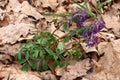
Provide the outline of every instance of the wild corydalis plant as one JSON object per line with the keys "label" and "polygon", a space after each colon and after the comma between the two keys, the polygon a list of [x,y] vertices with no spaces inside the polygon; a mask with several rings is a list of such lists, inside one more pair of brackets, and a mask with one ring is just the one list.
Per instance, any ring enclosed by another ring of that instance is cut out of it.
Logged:
{"label": "wild corydalis plant", "polygon": [[87,45],[90,46],[94,46],[98,44],[99,42],[99,37],[95,35],[97,34],[97,33],[105,27],[105,23],[102,18],[95,18],[95,20],[89,25],[84,24],[87,23],[85,21],[90,18],[88,14],[85,10],[79,10],[78,12],[74,13],[71,17],[72,21],[75,22],[78,28],[85,28],[81,34],[80,35],[86,38]]}
{"label": "wild corydalis plant", "polygon": [[[54,68],[58,66],[62,67],[63,66],[67,65],[70,59],[74,58],[74,57],[78,59],[81,57],[81,52],[80,48],[78,48],[75,47],[71,49],[68,49],[68,50],[64,48],[64,44],[70,40],[67,38],[60,40],[57,39],[55,34],[53,34],[49,32],[43,31],[44,32],[39,32],[34,36],[33,40],[31,40],[26,43],[21,45],[20,48],[17,53],[15,57],[19,64],[24,65],[22,66],[22,70],[23,70],[27,71],[30,67],[33,70],[41,70],[39,71],[50,69],[54,72]],[[64,54],[67,54],[67,56],[64,56]],[[77,45],[77,47],[81,46],[79,45]]]}

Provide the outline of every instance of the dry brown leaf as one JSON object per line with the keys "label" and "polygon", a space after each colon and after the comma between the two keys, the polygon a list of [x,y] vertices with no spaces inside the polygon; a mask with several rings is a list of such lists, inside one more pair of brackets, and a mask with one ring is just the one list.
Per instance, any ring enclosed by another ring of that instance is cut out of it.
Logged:
{"label": "dry brown leaf", "polygon": [[11,64],[13,61],[13,57],[7,54],[0,54],[0,62],[2,62],[4,64]]}
{"label": "dry brown leaf", "polygon": [[120,2],[119,4],[114,4],[109,12],[104,14],[105,15],[102,15],[103,18],[106,24],[106,28],[111,29],[113,29],[113,33],[114,32],[116,36],[120,36],[120,21],[119,17],[120,13],[118,14],[119,11],[117,10],[120,8],[120,4],[119,6]]}
{"label": "dry brown leaf", "polygon": [[31,24],[19,23],[14,25],[13,24],[9,24],[8,26],[0,28],[0,35],[1,33],[0,38],[0,45],[7,43],[14,44],[21,36],[26,37],[29,32],[29,30],[33,27],[35,26]]}
{"label": "dry brown leaf", "polygon": [[89,79],[92,80],[120,80],[120,54],[119,50],[120,52],[120,47],[119,40],[114,40],[110,42],[103,42],[102,44],[102,41],[99,45],[99,50],[100,52],[104,52],[105,53],[103,57],[100,57],[102,58],[98,61],[99,65],[100,63],[102,68],[99,72],[96,72],[94,69],[94,71],[90,76],[89,74]]}
{"label": "dry brown leaf", "polygon": [[112,46],[115,51],[115,52],[120,53],[120,39],[116,39],[118,40],[114,40],[110,43],[112,43]]}
{"label": "dry brown leaf", "polygon": [[56,13],[56,14],[65,13],[66,11],[64,7],[62,6],[61,6],[57,8]]}
{"label": "dry brown leaf", "polygon": [[20,45],[21,44],[8,45],[10,44],[6,45],[8,44],[5,45],[0,47],[0,53],[7,54],[13,56],[17,55],[16,54],[16,49],[18,49]]}
{"label": "dry brown leaf", "polygon": [[40,6],[44,8],[49,7],[53,10],[55,10],[55,9],[58,5],[57,0],[36,0],[35,4],[36,3],[35,5]]}
{"label": "dry brown leaf", "polygon": [[38,12],[37,12],[36,8],[34,8],[26,1],[24,1],[21,6],[21,11],[23,14],[30,15],[36,18],[36,19],[40,19],[44,17]]}
{"label": "dry brown leaf", "polygon": [[[13,76],[9,76],[14,78],[11,79],[13,80],[43,80],[38,77],[34,75],[30,74],[23,73],[21,74],[17,74]],[[6,79],[7,79],[7,78],[6,77]]]}
{"label": "dry brown leaf", "polygon": [[60,76],[64,74],[64,68],[60,68],[58,65],[55,69],[55,72],[57,76]]}
{"label": "dry brown leaf", "polygon": [[0,7],[5,8],[6,4],[7,6],[8,1],[9,0],[0,0]]}
{"label": "dry brown leaf", "polygon": [[120,25],[119,18],[117,16],[113,15],[112,16],[106,13],[106,14],[103,15],[103,18],[106,24],[106,26],[108,29],[112,28],[114,33],[116,34],[114,35],[120,36]]}
{"label": "dry brown leaf", "polygon": [[[117,69],[116,72],[117,74],[118,72],[120,75],[120,71],[119,73],[120,70],[119,71],[116,67],[119,66],[120,68],[120,65],[118,65],[116,64],[120,64],[119,59],[120,61],[119,55],[120,57],[120,54],[118,55],[117,56],[118,52],[117,54],[110,43],[109,43],[107,47],[105,47],[107,48],[103,50],[105,50],[105,54],[103,58],[100,58],[102,59],[98,62],[102,63],[103,67],[104,65],[105,70],[110,71],[111,73],[112,69]],[[101,61],[105,61],[105,59],[107,63]],[[114,65],[115,64],[117,65],[115,66],[112,65]],[[112,66],[113,66],[112,68],[111,66]]]}
{"label": "dry brown leaf", "polygon": [[8,16],[5,16],[3,20],[0,20],[0,27],[7,26],[8,25],[10,20]]}
{"label": "dry brown leaf", "polygon": [[87,59],[84,59],[84,60],[77,62],[76,63],[72,65],[68,65],[67,68],[61,76],[62,76],[60,80],[73,80],[77,78],[77,77],[81,77],[86,75],[88,70],[91,68],[89,61],[91,60]]}
{"label": "dry brown leaf", "polygon": [[14,64],[10,65],[6,65],[8,66],[1,64],[0,65],[0,78],[4,77],[2,78],[5,78],[1,80],[7,80],[9,73],[10,75],[10,79],[15,80],[42,80],[41,78],[41,74],[40,76],[37,72],[30,72],[32,71],[25,72],[20,70],[20,66]]}
{"label": "dry brown leaf", "polygon": [[86,53],[93,52],[97,52],[98,54],[98,52],[95,47],[90,47],[86,45],[88,44],[84,43],[81,43],[81,44],[83,48]]}
{"label": "dry brown leaf", "polygon": [[76,4],[70,4],[69,7],[67,7],[70,12],[77,12],[78,8],[77,10],[78,5]]}
{"label": "dry brown leaf", "polygon": [[25,40],[29,40],[33,39],[34,35],[30,35],[24,38],[22,37],[21,36],[18,40],[19,42]]}
{"label": "dry brown leaf", "polygon": [[0,20],[3,20],[5,17],[5,11],[0,8]]}
{"label": "dry brown leaf", "polygon": [[97,8],[97,5],[96,0],[89,0],[87,3],[88,9],[91,11],[95,12],[95,8]]}
{"label": "dry brown leaf", "polygon": [[[65,33],[59,30],[56,30],[54,23],[52,23],[48,26],[48,31],[50,31],[52,34],[55,31],[55,33],[54,34],[56,34],[57,36],[62,37]],[[56,30],[56,31],[55,30]]]}
{"label": "dry brown leaf", "polygon": [[37,19],[43,18],[43,16],[38,12],[37,12],[36,8],[32,7],[27,1],[25,1],[21,4],[22,3],[18,3],[20,2],[16,0],[9,0],[9,3],[6,8],[6,11],[10,12],[12,10],[14,12],[18,12],[19,14],[19,12],[23,14],[32,16],[36,18]]}
{"label": "dry brown leaf", "polygon": [[53,75],[51,71],[43,71],[45,72],[41,72],[40,74],[42,77],[41,76],[42,80],[57,80],[55,76],[56,75]]}
{"label": "dry brown leaf", "polygon": [[[117,64],[120,64],[119,59],[120,61],[120,53],[116,52],[116,50],[112,47],[115,46],[116,46],[116,44],[113,44],[109,43],[105,46],[107,47],[103,49],[105,53],[103,57],[100,59],[99,63],[102,64],[103,67],[105,71],[110,72],[112,72],[114,75],[115,73],[120,75],[120,70],[117,69],[120,69],[116,67],[120,67],[120,65]],[[116,47],[119,51],[120,49],[119,47],[118,48]],[[117,46],[119,46],[119,44],[117,42]]]}
{"label": "dry brown leaf", "polygon": [[9,2],[7,6],[6,7],[6,11],[9,12],[11,11],[18,12],[21,10],[21,4],[17,1],[19,0],[9,0]]}
{"label": "dry brown leaf", "polygon": [[74,40],[70,40],[69,42],[65,43],[65,47],[63,48],[67,49],[70,49],[72,46],[76,41]]}
{"label": "dry brown leaf", "polygon": [[114,40],[115,39],[115,35],[114,34],[107,31],[105,32],[101,32],[97,34],[101,37],[99,38],[101,38],[105,40],[106,41],[110,40]]}

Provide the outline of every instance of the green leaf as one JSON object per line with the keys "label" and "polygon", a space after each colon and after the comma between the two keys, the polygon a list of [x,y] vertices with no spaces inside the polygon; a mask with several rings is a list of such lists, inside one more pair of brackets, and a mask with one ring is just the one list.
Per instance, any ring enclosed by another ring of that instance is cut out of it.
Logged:
{"label": "green leaf", "polygon": [[64,43],[63,42],[59,42],[57,48],[61,50],[63,50],[64,46]]}
{"label": "green leaf", "polygon": [[35,55],[31,55],[29,59],[36,60],[34,61],[41,59],[38,57],[33,56]]}
{"label": "green leaf", "polygon": [[37,63],[36,62],[28,61],[29,64],[33,70],[37,69]]}
{"label": "green leaf", "polygon": [[16,55],[19,61],[20,60],[22,59],[22,54],[20,52]]}
{"label": "green leaf", "polygon": [[45,51],[43,50],[41,50],[39,54],[41,58],[42,56],[42,59],[45,55]]}
{"label": "green leaf", "polygon": [[105,0],[103,3],[103,5],[105,5],[113,1],[114,0]]}
{"label": "green leaf", "polygon": [[60,55],[57,57],[61,60],[65,60],[65,58],[61,55]]}
{"label": "green leaf", "polygon": [[43,70],[47,70],[48,68],[47,62],[44,60],[42,62],[42,68]]}
{"label": "green leaf", "polygon": [[37,44],[41,44],[42,40],[41,38],[39,39],[37,39]]}
{"label": "green leaf", "polygon": [[70,37],[69,36],[65,36],[64,41],[64,43],[68,42],[70,39]]}
{"label": "green leaf", "polygon": [[66,62],[62,62],[58,65],[61,67],[63,67],[68,63]]}
{"label": "green leaf", "polygon": [[22,64],[26,62],[26,59],[21,59],[17,61],[19,62],[17,63]]}
{"label": "green leaf", "polygon": [[25,48],[30,48],[34,46],[34,43],[31,41],[30,41],[26,44]]}
{"label": "green leaf", "polygon": [[98,6],[97,5],[98,11],[98,12],[103,13],[103,9],[102,6],[103,6],[100,1],[95,0],[97,1],[96,2]]}
{"label": "green leaf", "polygon": [[61,50],[57,48],[56,49],[56,54],[59,55],[64,53],[65,51],[66,50]]}
{"label": "green leaf", "polygon": [[25,58],[28,59],[29,59],[29,54],[28,50],[25,54]]}
{"label": "green leaf", "polygon": [[24,71],[28,71],[28,64],[26,63],[22,66],[21,70]]}
{"label": "green leaf", "polygon": [[49,59],[53,59],[54,57],[50,55],[46,55],[48,56],[45,56],[47,60],[48,59],[49,61]]}
{"label": "green leaf", "polygon": [[21,49],[25,47],[25,44],[21,44],[20,47]]}
{"label": "green leaf", "polygon": [[42,46],[47,46],[47,42],[48,42],[46,38],[42,39],[42,43],[41,41]]}
{"label": "green leaf", "polygon": [[99,50],[97,45],[96,48],[97,52]]}
{"label": "green leaf", "polygon": [[49,48],[45,48],[45,50],[46,50],[48,54],[53,56],[55,60],[58,59],[58,58],[54,52]]}
{"label": "green leaf", "polygon": [[53,41],[55,43],[56,42],[54,37],[53,36],[49,36],[47,39],[47,46],[50,46]]}
{"label": "green leaf", "polygon": [[36,70],[39,70],[40,68],[40,61],[41,60],[37,61],[36,66]]}
{"label": "green leaf", "polygon": [[37,49],[35,49],[33,55],[31,55],[35,58],[37,58],[39,53],[39,50]]}
{"label": "green leaf", "polygon": [[53,63],[53,67],[55,68],[56,67],[60,64],[58,60],[55,60]]}
{"label": "green leaf", "polygon": [[81,51],[78,49],[74,49],[70,51],[71,55],[74,55],[75,58],[80,58],[82,55]]}
{"label": "green leaf", "polygon": [[74,30],[70,30],[70,33],[73,37],[76,33],[76,31]]}
{"label": "green leaf", "polygon": [[68,16],[65,14],[57,14],[51,13],[53,14],[47,14],[43,13],[41,14],[47,16],[52,16],[57,17]]}
{"label": "green leaf", "polygon": [[69,22],[65,22],[63,26],[63,31],[68,32],[69,32],[68,23]]}

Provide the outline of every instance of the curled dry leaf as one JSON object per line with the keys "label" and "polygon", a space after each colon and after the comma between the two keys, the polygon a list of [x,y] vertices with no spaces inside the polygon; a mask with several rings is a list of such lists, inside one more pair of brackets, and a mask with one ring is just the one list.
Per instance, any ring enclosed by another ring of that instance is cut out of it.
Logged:
{"label": "curled dry leaf", "polygon": [[[81,77],[86,75],[88,70],[91,68],[90,62],[89,61],[91,60],[87,59],[84,59],[84,60],[74,63],[76,64],[68,65],[66,70],[63,71],[64,70],[63,69],[58,69],[59,73],[59,75],[60,77],[61,75],[61,79],[59,80],[73,80],[77,78],[77,77]],[[62,74],[60,75],[60,72],[62,72]],[[56,69],[56,73],[58,73],[57,71]],[[63,70],[62,71],[61,71],[59,70]]]}
{"label": "curled dry leaf", "polygon": [[106,28],[108,29],[112,29],[112,30],[115,35],[116,36],[120,37],[120,20],[119,15],[120,15],[119,11],[120,5],[119,6],[120,3],[119,3],[112,5],[112,7],[110,11],[107,12],[109,13],[106,13],[103,15],[102,16],[106,24]]}
{"label": "curled dry leaf", "polygon": [[44,17],[38,12],[37,11],[37,10],[30,5],[27,1],[24,1],[21,5],[21,12],[27,15],[30,15],[36,18],[36,19],[40,19]]}
{"label": "curled dry leaf", "polygon": [[[114,75],[116,73],[117,75],[117,72],[120,76],[120,70],[117,69],[120,69],[116,67],[120,67],[120,65],[117,64],[120,64],[119,59],[120,61],[120,53],[119,53],[112,47],[115,46],[116,46],[116,44],[113,44],[109,43],[105,46],[107,47],[103,49],[105,53],[103,57],[100,59],[99,63],[102,64],[103,67],[105,71],[110,71],[112,74],[112,71]],[[115,47],[119,50],[120,50],[119,45],[118,43],[117,46],[119,47]]]}
{"label": "curled dry leaf", "polygon": [[20,70],[20,66],[14,64],[12,65],[6,65],[8,66],[1,64],[0,65],[0,78],[4,77],[3,78],[2,80],[7,80],[9,73],[10,75],[10,80],[42,80],[41,77],[41,75],[37,74],[39,73],[29,71],[27,72],[22,71]]}
{"label": "curled dry leaf", "polygon": [[4,64],[11,64],[13,61],[13,57],[7,54],[2,54],[1,52],[0,57],[0,62],[2,62]]}
{"label": "curled dry leaf", "polygon": [[57,0],[36,0],[35,5],[40,6],[43,8],[49,7],[53,10],[55,10],[55,9],[58,5]]}
{"label": "curled dry leaf", "polygon": [[[17,74],[13,77],[12,75],[13,78],[11,79],[16,80],[42,80],[42,79],[34,75],[30,74],[22,73],[24,74]],[[11,76],[10,75],[10,77],[11,77]]]}
{"label": "curled dry leaf", "polygon": [[[52,34],[55,31],[55,33],[54,34],[56,34],[57,36],[62,37],[65,33],[59,30],[56,30],[56,27],[55,26],[54,23],[52,23],[48,26],[48,31],[50,31]],[[56,31],[55,30],[56,30]]]}
{"label": "curled dry leaf", "polygon": [[29,40],[33,39],[34,35],[28,35],[28,36],[24,38],[22,37],[21,36],[18,40],[19,42],[25,40]]}
{"label": "curled dry leaf", "polygon": [[14,12],[19,12],[23,14],[32,16],[36,18],[37,19],[43,18],[43,16],[38,12],[37,12],[36,8],[32,7],[27,1],[22,2],[24,3],[19,3],[19,1],[15,0],[9,0],[9,3],[6,8],[6,11],[10,12],[12,10]]}
{"label": "curled dry leaf", "polygon": [[77,12],[78,8],[77,10],[78,5],[76,4],[71,4],[67,7],[69,12]]}
{"label": "curled dry leaf", "polygon": [[6,11],[9,12],[11,11],[18,12],[21,10],[21,4],[17,1],[19,0],[9,0],[9,2],[7,6],[6,7]]}
{"label": "curled dry leaf", "polygon": [[5,11],[0,8],[0,20],[3,20],[5,17],[5,13],[4,15]]}
{"label": "curled dry leaf", "polygon": [[107,13],[103,15],[103,18],[106,24],[106,26],[108,29],[112,28],[114,33],[116,34],[114,35],[120,36],[120,25],[119,18],[117,16],[108,14]]}
{"label": "curled dry leaf", "polygon": [[65,47],[63,48],[67,49],[70,49],[72,46],[76,41],[74,40],[70,40],[69,42],[65,43]]}
{"label": "curled dry leaf", "polygon": [[118,40],[114,40],[110,43],[112,43],[112,46],[115,51],[115,52],[120,53],[120,39],[116,39]]}
{"label": "curled dry leaf", "polygon": [[115,35],[114,34],[107,31],[108,32],[101,32],[98,34],[100,37],[101,38],[105,40],[105,41],[109,41],[110,39],[110,41],[115,39]]}
{"label": "curled dry leaf", "polygon": [[10,20],[8,16],[5,16],[3,20],[0,20],[0,27],[7,26],[8,25]]}
{"label": "curled dry leaf", "polygon": [[57,8],[56,14],[65,13],[66,11],[64,7],[62,6],[61,6]]}
{"label": "curled dry leaf", "polygon": [[93,52],[97,52],[98,54],[98,52],[95,47],[90,47],[86,45],[88,44],[84,43],[81,43],[81,44],[83,48],[86,53]]}
{"label": "curled dry leaf", "polygon": [[95,12],[95,8],[97,8],[97,4],[96,0],[89,0],[87,3],[88,9],[91,11]]}
{"label": "curled dry leaf", "polygon": [[14,56],[16,55],[16,49],[19,49],[20,44],[19,43],[17,44],[12,45],[8,44],[7,44],[3,46],[0,46],[0,53],[1,53],[5,54],[9,56],[9,55]]}
{"label": "curled dry leaf", "polygon": [[120,67],[119,69],[120,65],[119,66],[120,62],[120,47],[119,40],[120,42],[119,38],[118,40],[114,40],[110,42],[106,42],[102,43],[101,41],[101,44],[99,45],[99,49],[100,53],[101,51],[105,53],[103,57],[100,57],[102,58],[98,61],[99,65],[100,63],[102,68],[99,72],[96,72],[96,71],[92,73],[89,77],[90,80],[120,80],[120,75],[119,77],[120,73]]}
{"label": "curled dry leaf", "polygon": [[0,35],[1,33],[0,38],[0,45],[7,43],[14,44],[21,36],[26,37],[29,32],[29,31],[34,25],[31,24],[19,23],[14,25],[13,24],[9,24],[8,26],[0,28]]}
{"label": "curled dry leaf", "polygon": [[1,8],[5,8],[6,4],[7,6],[8,0],[0,0],[0,6]]}
{"label": "curled dry leaf", "polygon": [[46,72],[41,72],[40,75],[42,76],[42,80],[57,80],[55,76],[56,75],[53,75],[51,71],[44,71]]}

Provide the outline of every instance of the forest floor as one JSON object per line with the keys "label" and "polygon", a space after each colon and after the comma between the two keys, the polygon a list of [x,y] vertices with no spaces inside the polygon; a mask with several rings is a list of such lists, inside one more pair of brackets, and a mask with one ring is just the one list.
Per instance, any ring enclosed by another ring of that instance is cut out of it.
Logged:
{"label": "forest floor", "polygon": [[[55,69],[55,73],[53,74],[50,70],[42,72],[34,71],[30,70],[26,72],[25,71],[21,71],[21,65],[17,64],[16,60],[15,62],[13,58],[14,57],[16,53],[16,49],[18,49],[21,43],[22,43],[27,40],[31,40],[36,32],[39,30],[43,30],[48,29],[48,31],[52,32],[56,29],[53,20],[56,19],[62,20],[64,18],[60,17],[57,17],[45,16],[39,13],[57,13],[55,14],[66,13],[67,11],[71,11],[75,12],[77,11],[76,7],[78,7],[73,3],[69,3],[69,0],[0,0],[0,80],[9,80],[7,79],[10,75],[10,80],[60,80],[110,80],[120,80],[120,1],[118,0],[117,0],[111,4],[104,7],[108,10],[103,14],[102,13],[102,17],[105,22],[106,26],[106,28],[102,29],[98,34],[101,38],[102,39],[98,46],[98,51],[97,51],[93,48],[87,49],[86,47],[85,50],[88,54],[89,51],[92,54],[97,53],[98,55],[102,55],[98,61],[96,61],[93,59],[87,58],[83,60],[78,61],[74,61],[73,60],[74,64],[73,63],[67,66],[66,69],[62,68],[57,68]],[[59,37],[65,34],[63,32],[58,30],[56,33]]]}

